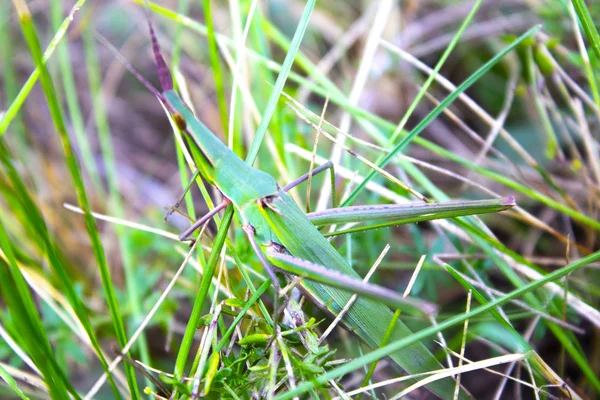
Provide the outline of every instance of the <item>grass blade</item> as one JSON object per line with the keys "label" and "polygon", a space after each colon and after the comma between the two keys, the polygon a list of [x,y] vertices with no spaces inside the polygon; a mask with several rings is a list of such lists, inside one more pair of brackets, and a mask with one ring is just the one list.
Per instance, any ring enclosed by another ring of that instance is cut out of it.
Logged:
{"label": "grass blade", "polygon": [[[99,267],[104,289],[115,330],[120,346],[124,347],[127,341],[125,332],[105,255],[93,217],[90,212],[90,208],[82,178],[65,125],[60,106],[50,75],[44,63],[38,37],[28,8],[24,0],[13,0],[19,16],[23,32],[28,43],[31,54],[38,69],[51,116],[62,146],[65,159],[73,181],[80,206],[85,212],[85,221],[95,257]],[[133,397],[139,397],[139,392],[133,368],[130,366],[126,368],[129,386]]]}

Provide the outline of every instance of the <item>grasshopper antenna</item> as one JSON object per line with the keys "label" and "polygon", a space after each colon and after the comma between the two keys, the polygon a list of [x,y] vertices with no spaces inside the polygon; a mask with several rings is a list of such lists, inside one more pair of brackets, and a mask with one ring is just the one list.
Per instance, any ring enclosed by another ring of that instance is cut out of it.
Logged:
{"label": "grasshopper antenna", "polygon": [[161,101],[165,104],[167,104],[162,94],[148,81],[136,70],[130,62],[126,60],[124,56],[103,36],[99,32],[94,32],[95,36],[125,67],[139,82],[143,85]]}

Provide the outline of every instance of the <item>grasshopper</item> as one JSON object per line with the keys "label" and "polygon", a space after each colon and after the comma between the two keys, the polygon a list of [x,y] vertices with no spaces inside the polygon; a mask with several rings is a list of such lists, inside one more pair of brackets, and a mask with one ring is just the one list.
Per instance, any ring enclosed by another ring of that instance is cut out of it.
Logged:
{"label": "grasshopper", "polygon": [[[423,307],[424,303],[405,299],[389,289],[363,282],[360,277],[315,225],[343,222],[387,219],[398,225],[400,218],[411,216],[413,221],[435,219],[435,212],[445,217],[492,212],[508,209],[515,204],[512,198],[476,202],[442,203],[416,207],[417,213],[407,213],[406,207],[388,206],[363,206],[334,209],[312,215],[313,222],[297,205],[287,191],[313,175],[332,168],[331,163],[327,163],[284,187],[280,187],[273,176],[246,163],[216,137],[192,112],[174,89],[173,79],[161,52],[149,15],[148,25],[161,91],[157,90],[128,63],[119,57],[132,74],[155,95],[165,108],[176,126],[186,139],[198,171],[207,182],[217,188],[224,196],[223,202],[199,220],[180,236],[180,240],[185,240],[198,228],[227,206],[232,205],[242,224],[243,229],[253,249],[278,293],[279,282],[276,270],[307,276],[297,284],[303,294],[334,315],[339,314],[355,292],[360,295],[344,315],[341,323],[372,348],[379,347],[393,314],[385,303],[398,307]],[[396,364],[411,374],[437,370],[443,367],[423,343],[415,343],[392,354],[391,357]],[[427,388],[441,398],[453,398],[455,382],[449,378],[429,384]],[[389,341],[394,341],[413,334],[402,321],[398,320]],[[278,294],[275,295],[273,325],[277,334]],[[461,397],[468,397],[467,393],[461,390]]]}

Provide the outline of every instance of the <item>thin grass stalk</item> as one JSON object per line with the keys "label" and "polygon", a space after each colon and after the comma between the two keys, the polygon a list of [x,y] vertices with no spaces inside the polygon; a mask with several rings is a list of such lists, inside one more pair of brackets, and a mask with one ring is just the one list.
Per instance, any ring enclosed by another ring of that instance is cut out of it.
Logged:
{"label": "thin grass stalk", "polygon": [[212,16],[211,5],[211,0],[203,0],[204,12],[204,18],[206,22],[209,56],[211,68],[215,85],[215,89],[219,111],[223,132],[228,132],[228,121],[223,74],[221,64],[219,57],[214,27],[214,20]]}
{"label": "thin grass stalk", "polygon": [[29,397],[26,396],[24,392],[20,389],[16,381],[5,368],[0,365],[0,376],[13,391],[17,396],[23,400],[29,400]]}
{"label": "thin grass stalk", "polygon": [[263,113],[263,117],[257,130],[253,141],[246,157],[246,162],[251,165],[255,162],[260,147],[267,131],[269,123],[273,115],[279,98],[291,69],[293,63],[295,58],[298,53],[299,47],[306,30],[311,15],[315,4],[316,0],[308,0],[296,30],[289,49],[287,53],[281,69],[273,88],[266,108]]}
{"label": "thin grass stalk", "polygon": [[[104,192],[96,164],[91,145],[88,139],[78,97],[76,84],[72,67],[68,43],[60,41],[57,46],[57,54],[62,82],[69,115],[79,150],[81,153],[81,159],[87,173],[92,182],[94,190],[98,195],[102,195]],[[62,19],[63,1],[51,1],[51,17],[53,29],[59,30]]]}
{"label": "thin grass stalk", "polygon": [[[115,160],[110,128],[106,112],[105,99],[101,84],[102,78],[98,67],[100,63],[97,54],[92,23],[82,31],[90,94],[93,94],[93,112],[102,154],[109,191],[108,204],[116,218],[124,218],[125,214],[123,204],[120,193],[118,175]],[[118,225],[114,229],[119,242],[119,248],[125,276],[126,294],[132,313],[135,327],[144,318],[141,306],[143,302],[138,289],[137,277],[134,268],[135,264],[134,249],[129,232]],[[143,363],[147,365],[151,364],[146,334],[142,333],[136,343]]]}

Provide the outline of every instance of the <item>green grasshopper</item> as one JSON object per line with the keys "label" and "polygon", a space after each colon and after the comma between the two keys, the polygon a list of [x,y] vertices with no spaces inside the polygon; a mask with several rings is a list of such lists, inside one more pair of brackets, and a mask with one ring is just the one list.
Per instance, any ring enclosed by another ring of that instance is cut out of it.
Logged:
{"label": "green grasshopper", "polygon": [[[279,288],[278,278],[273,267],[310,278],[301,280],[298,286],[305,295],[334,315],[338,315],[354,293],[361,294],[342,318],[343,325],[357,335],[372,348],[379,347],[393,314],[384,303],[398,306],[421,306],[415,301],[411,302],[392,291],[376,285],[365,283],[315,225],[365,220],[398,219],[407,209],[394,206],[377,206],[347,207],[313,215],[314,224],[294,201],[287,191],[308,178],[308,174],[282,188],[272,176],[247,164],[217,138],[203,123],[199,121],[174,89],[172,76],[162,55],[150,19],[148,22],[153,51],[162,92],[158,91],[128,63],[120,57],[125,66],[157,97],[167,110],[178,129],[184,134],[198,171],[207,182],[220,190],[225,200],[180,236],[180,240],[186,240],[197,227],[201,226],[229,204],[232,204],[252,247],[275,288]],[[436,204],[423,208],[421,220],[433,219],[437,208],[442,215],[453,216],[492,212],[510,208],[515,203],[513,198],[489,201]],[[423,343],[417,343],[391,354],[391,358],[402,368],[412,374],[437,370],[443,367]],[[456,384],[450,378],[428,384],[428,389],[441,398],[451,398]],[[398,320],[389,341],[393,341],[413,334],[406,325]],[[312,171],[312,176],[333,167],[328,162]],[[277,333],[276,318],[278,311],[276,294],[274,304],[274,326]],[[461,396],[468,396],[464,391]]]}

